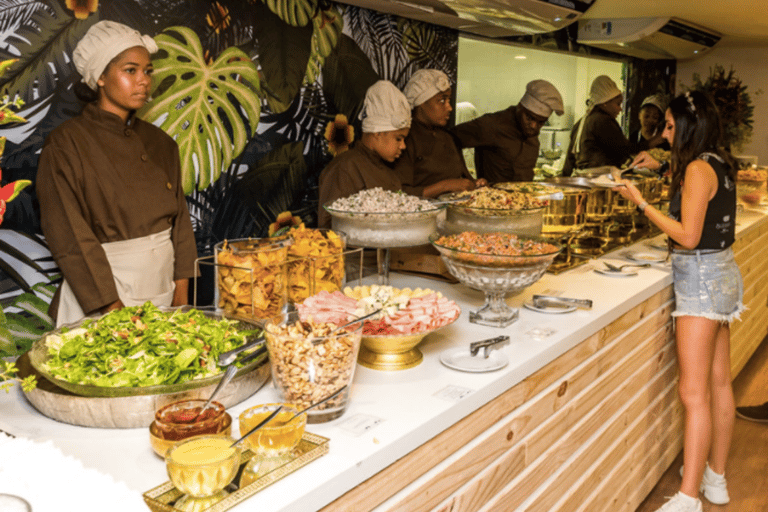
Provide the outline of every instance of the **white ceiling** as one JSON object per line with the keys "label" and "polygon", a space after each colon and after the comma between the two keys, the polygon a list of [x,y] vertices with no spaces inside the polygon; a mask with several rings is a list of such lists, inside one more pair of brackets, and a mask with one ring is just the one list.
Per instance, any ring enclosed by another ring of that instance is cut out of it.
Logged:
{"label": "white ceiling", "polygon": [[595,0],[593,4],[581,18],[583,19],[654,17],[675,17],[721,33],[723,37],[717,46],[736,46],[741,47],[768,46],[768,1],[764,0]]}

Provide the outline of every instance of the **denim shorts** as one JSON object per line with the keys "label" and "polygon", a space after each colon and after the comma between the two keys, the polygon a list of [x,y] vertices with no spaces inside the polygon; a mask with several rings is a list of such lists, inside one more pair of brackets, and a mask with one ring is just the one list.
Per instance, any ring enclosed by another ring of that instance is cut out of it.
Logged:
{"label": "denim shorts", "polygon": [[676,309],[671,315],[676,316],[694,316],[707,318],[725,323],[737,320],[744,309],[743,300],[743,281],[738,267],[734,259],[732,248],[720,251],[696,250],[673,250],[671,257],[676,305]]}

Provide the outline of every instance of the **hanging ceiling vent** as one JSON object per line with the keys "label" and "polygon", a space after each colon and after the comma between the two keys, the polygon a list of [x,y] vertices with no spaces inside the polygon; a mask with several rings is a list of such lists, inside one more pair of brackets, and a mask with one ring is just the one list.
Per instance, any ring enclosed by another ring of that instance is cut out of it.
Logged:
{"label": "hanging ceiling vent", "polygon": [[482,36],[494,38],[544,33],[558,30],[576,21],[592,4],[595,0],[338,0],[343,3],[439,25]]}
{"label": "hanging ceiling vent", "polygon": [[578,33],[578,43],[584,44],[643,59],[690,59],[701,55],[716,45],[722,36],[718,33],[676,18],[618,18],[616,19],[595,19],[579,20]]}

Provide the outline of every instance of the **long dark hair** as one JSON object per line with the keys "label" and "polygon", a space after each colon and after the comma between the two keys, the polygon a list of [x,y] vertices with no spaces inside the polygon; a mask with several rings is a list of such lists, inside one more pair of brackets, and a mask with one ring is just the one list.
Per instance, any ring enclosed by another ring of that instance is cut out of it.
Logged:
{"label": "long dark hair", "polygon": [[687,166],[702,154],[707,152],[716,154],[725,160],[729,168],[728,172],[731,179],[735,179],[736,165],[730,153],[722,145],[722,127],[719,112],[710,96],[701,91],[689,91],[673,99],[668,106],[674,120],[675,130],[671,153],[671,198],[675,195],[680,188]]}

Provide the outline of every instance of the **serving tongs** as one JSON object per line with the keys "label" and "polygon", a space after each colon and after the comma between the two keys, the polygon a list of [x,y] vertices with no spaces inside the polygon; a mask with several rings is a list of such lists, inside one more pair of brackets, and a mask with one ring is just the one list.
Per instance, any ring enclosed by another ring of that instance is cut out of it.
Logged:
{"label": "serving tongs", "polygon": [[470,352],[471,356],[476,357],[482,347],[484,350],[484,358],[488,359],[491,347],[497,344],[505,342],[509,340],[509,336],[505,335],[501,335],[494,338],[479,341],[470,343]]}
{"label": "serving tongs", "polygon": [[556,296],[542,295],[535,294],[532,298],[533,305],[539,308],[546,307],[565,307],[572,305],[585,309],[591,309],[594,301],[587,299],[579,299]]}
{"label": "serving tongs", "polygon": [[227,366],[233,362],[234,362],[237,357],[240,353],[255,347],[260,344],[263,344],[265,339],[263,335],[245,343],[239,347],[220,354],[218,359],[218,363],[220,367]]}

